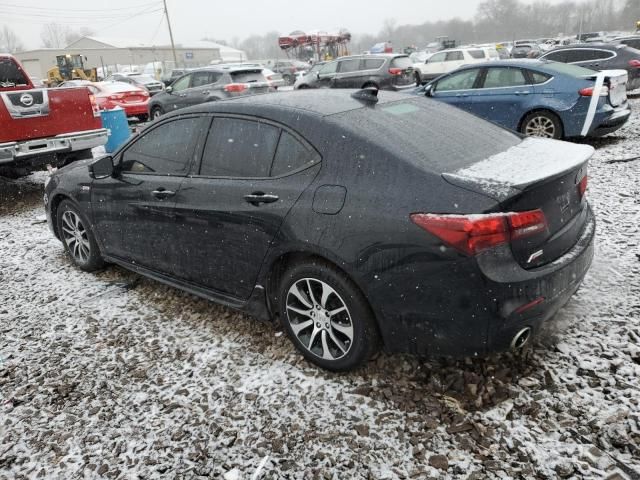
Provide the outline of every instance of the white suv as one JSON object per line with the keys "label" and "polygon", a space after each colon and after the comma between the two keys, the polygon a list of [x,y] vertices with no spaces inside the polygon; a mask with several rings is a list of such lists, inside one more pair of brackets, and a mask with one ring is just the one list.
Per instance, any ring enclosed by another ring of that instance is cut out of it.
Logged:
{"label": "white suv", "polygon": [[460,48],[444,50],[436,53],[431,56],[424,62],[414,64],[414,74],[417,85],[423,84],[443,74],[448,73],[462,66],[475,63],[479,63],[499,59],[499,55],[496,49],[491,47],[472,47],[468,48]]}

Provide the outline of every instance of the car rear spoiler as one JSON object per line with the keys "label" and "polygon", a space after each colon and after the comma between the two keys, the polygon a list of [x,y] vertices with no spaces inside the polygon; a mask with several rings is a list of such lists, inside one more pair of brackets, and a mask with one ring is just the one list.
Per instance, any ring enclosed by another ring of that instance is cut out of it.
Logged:
{"label": "car rear spoiler", "polygon": [[550,180],[563,175],[587,162],[594,152],[594,148],[588,145],[580,145],[556,140],[527,137],[520,143],[488,158],[452,173],[443,173],[442,176],[447,182],[460,187],[486,195],[501,202],[523,191],[529,186],[544,180]]}

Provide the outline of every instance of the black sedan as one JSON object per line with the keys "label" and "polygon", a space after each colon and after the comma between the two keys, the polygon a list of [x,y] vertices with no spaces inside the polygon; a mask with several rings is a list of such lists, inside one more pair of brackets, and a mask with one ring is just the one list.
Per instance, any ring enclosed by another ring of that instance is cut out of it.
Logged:
{"label": "black sedan", "polygon": [[50,227],[77,266],[91,272],[109,261],[163,282],[264,319],[280,319],[294,344],[310,361],[330,370],[347,370],[361,364],[382,344],[387,351],[449,356],[480,355],[491,351],[522,347],[543,328],[578,288],[592,260],[595,220],[585,196],[588,160],[594,149],[547,139],[524,138],[462,111],[436,101],[369,89],[362,91],[339,90],[301,91],[262,95],[199,105],[161,118],[111,156],[67,166],[52,175],[45,189],[45,206]]}

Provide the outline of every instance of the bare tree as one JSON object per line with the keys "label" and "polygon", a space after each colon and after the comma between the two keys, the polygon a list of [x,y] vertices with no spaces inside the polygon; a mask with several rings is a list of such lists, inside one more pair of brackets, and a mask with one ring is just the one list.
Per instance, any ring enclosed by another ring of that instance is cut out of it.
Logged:
{"label": "bare tree", "polygon": [[67,44],[67,37],[71,32],[68,26],[63,25],[56,23],[50,23],[43,26],[41,34],[42,45],[46,48],[64,48]]}
{"label": "bare tree", "polygon": [[24,46],[22,43],[12,30],[8,26],[4,25],[0,30],[0,52],[16,53],[16,52],[24,50]]}

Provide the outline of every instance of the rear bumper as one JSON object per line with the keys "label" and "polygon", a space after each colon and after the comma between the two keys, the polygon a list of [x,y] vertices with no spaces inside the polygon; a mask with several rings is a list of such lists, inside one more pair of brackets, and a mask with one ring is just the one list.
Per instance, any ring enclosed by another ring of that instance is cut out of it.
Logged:
{"label": "rear bumper", "polygon": [[[366,294],[376,315],[386,350],[390,352],[406,352],[434,357],[452,357],[481,356],[494,352],[508,350],[515,335],[524,328],[530,328],[534,336],[554,325],[553,317],[578,289],[591,264],[594,252],[595,218],[590,209],[587,222],[579,239],[571,250],[550,264],[531,269],[524,269],[516,262],[508,245],[481,254],[475,258],[435,259],[430,252],[414,252],[408,257],[398,262],[398,266],[384,273],[384,281],[373,280],[374,289],[367,289]],[[544,299],[532,307],[523,311],[518,309],[540,298]]]}
{"label": "rear bumper", "polygon": [[115,108],[115,106],[122,108],[125,112],[126,116],[144,115],[148,114],[149,102],[142,102],[140,103],[131,104],[123,103],[114,103],[112,108]]}
{"label": "rear bumper", "polygon": [[598,123],[594,122],[594,127],[589,134],[591,136],[601,136],[615,131],[622,127],[628,120],[631,114],[631,110],[628,104],[621,108],[614,109],[613,113],[605,114],[601,120]]}
{"label": "rear bumper", "polygon": [[0,144],[0,166],[12,166],[20,164],[22,162],[33,164],[32,160],[38,157],[49,157],[56,154],[65,153],[89,149],[106,144],[108,135],[107,129],[98,129],[81,132],[76,132],[58,135],[50,138],[7,143]]}

